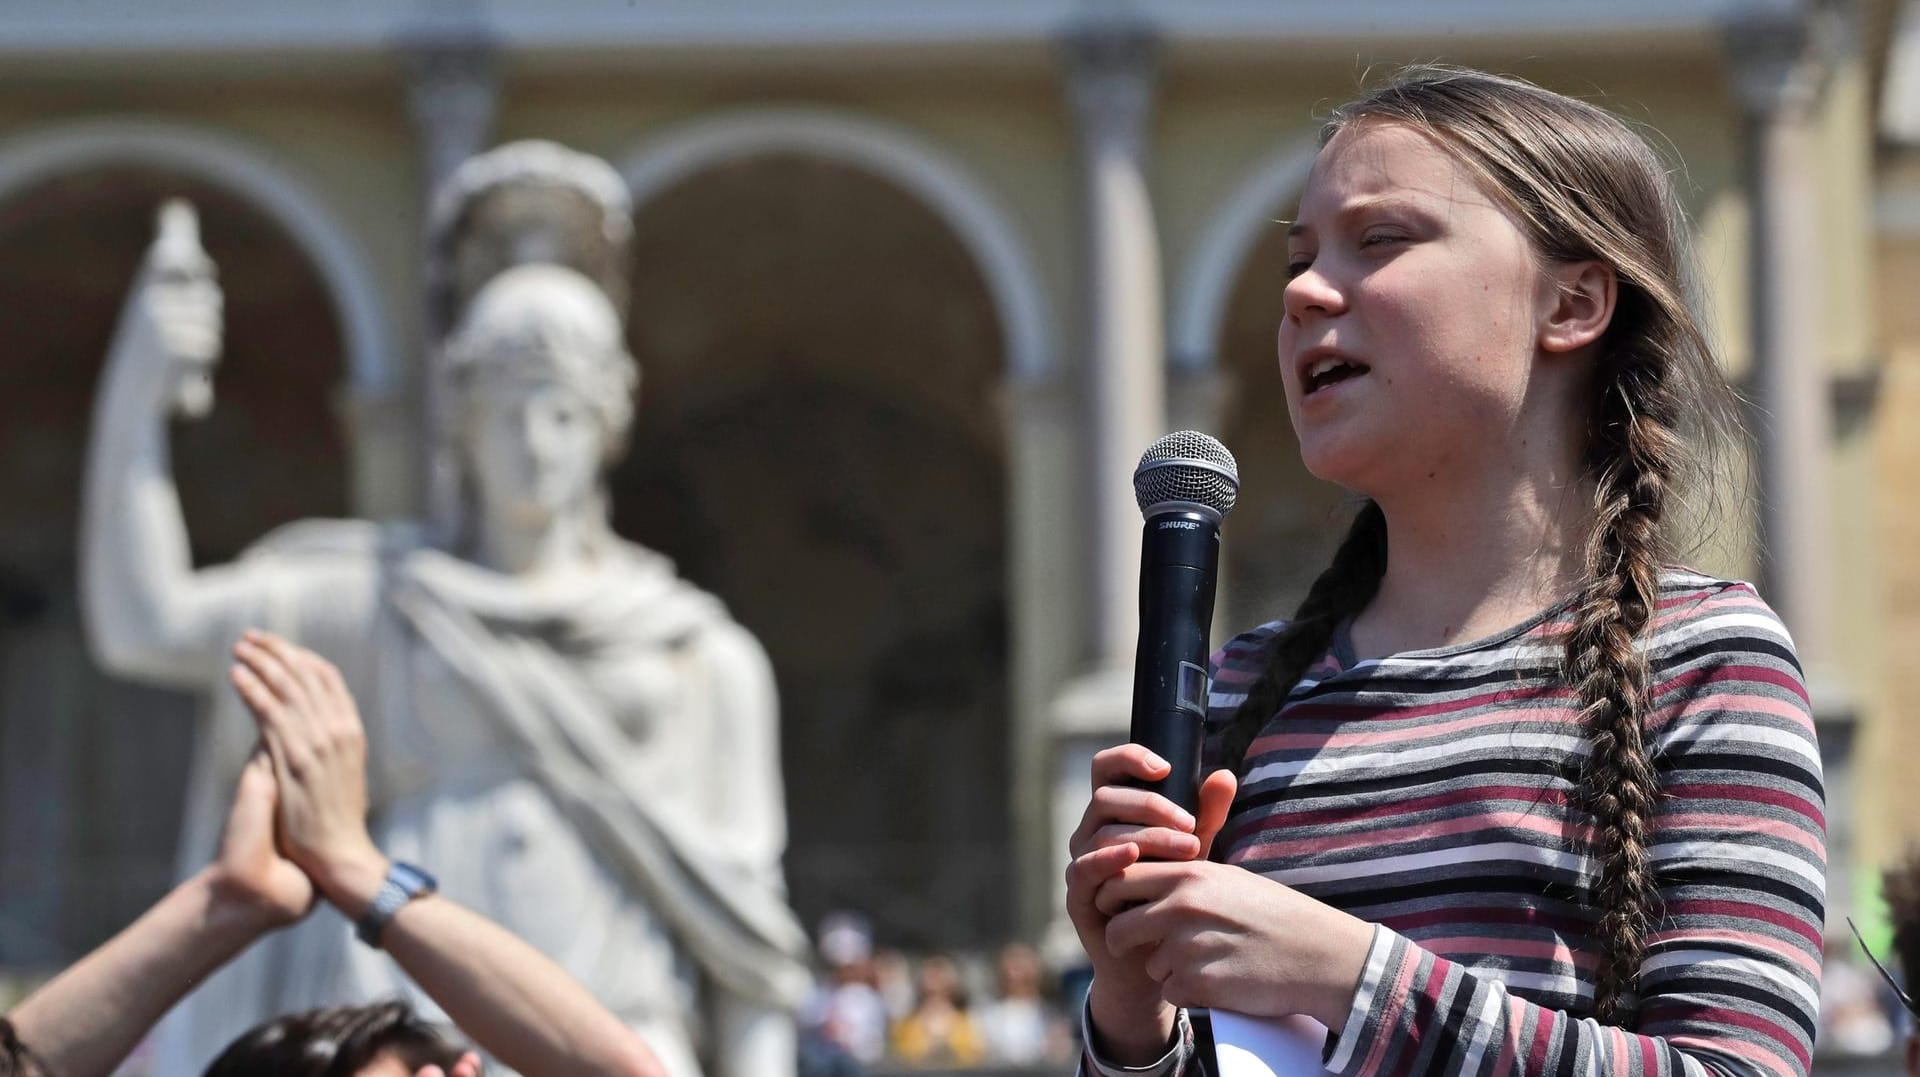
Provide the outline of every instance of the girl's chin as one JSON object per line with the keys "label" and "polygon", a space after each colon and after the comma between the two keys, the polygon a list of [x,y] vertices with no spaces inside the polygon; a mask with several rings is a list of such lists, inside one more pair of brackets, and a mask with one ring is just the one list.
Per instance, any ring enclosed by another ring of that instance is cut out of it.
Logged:
{"label": "girl's chin", "polygon": [[1370,443],[1350,438],[1309,438],[1301,442],[1301,457],[1306,470],[1318,479],[1338,485],[1355,492],[1364,492],[1368,486],[1368,477],[1378,469],[1374,466],[1379,458],[1378,447]]}

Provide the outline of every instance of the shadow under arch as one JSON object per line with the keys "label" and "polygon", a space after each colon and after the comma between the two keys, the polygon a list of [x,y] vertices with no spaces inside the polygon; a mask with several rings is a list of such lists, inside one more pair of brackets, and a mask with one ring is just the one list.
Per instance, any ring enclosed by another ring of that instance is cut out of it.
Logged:
{"label": "shadow under arch", "polygon": [[188,758],[195,731],[195,697],[112,678],[95,669],[82,639],[77,552],[85,456],[100,375],[128,287],[152,238],[155,208],[168,197],[186,196],[200,208],[205,245],[224,272],[226,361],[216,373],[215,410],[205,418],[169,431],[176,483],[197,563],[224,563],[269,529],[302,517],[343,515],[348,502],[345,450],[333,411],[320,403],[342,376],[343,328],[320,268],[281,221],[246,195],[193,171],[144,160],[65,158],[71,168],[13,171],[0,202],[0,355],[0,493],[9,526],[0,529],[0,963],[63,964],[147,906],[173,879]]}
{"label": "shadow under arch", "polygon": [[397,391],[405,381],[396,359],[395,331],[370,258],[335,211],[300,176],[236,135],[201,126],[140,118],[110,118],[58,124],[15,134],[0,142],[0,204],[26,189],[60,176],[105,167],[144,167],[196,178],[235,194],[274,221],[306,255],[323,281],[341,325],[344,358],[356,391],[380,397]]}
{"label": "shadow under arch", "polygon": [[868,912],[886,941],[922,947],[988,945],[1010,931],[1015,893],[1009,788],[1007,444],[996,402],[1006,374],[1006,337],[984,270],[939,215],[912,191],[850,163],[781,148],[712,162],[638,204],[631,344],[644,372],[632,452],[610,480],[616,529],[673,557],[690,579],[717,593],[769,649],[781,693],[783,758],[790,830],[787,872],[794,905],[807,923],[838,907]]}

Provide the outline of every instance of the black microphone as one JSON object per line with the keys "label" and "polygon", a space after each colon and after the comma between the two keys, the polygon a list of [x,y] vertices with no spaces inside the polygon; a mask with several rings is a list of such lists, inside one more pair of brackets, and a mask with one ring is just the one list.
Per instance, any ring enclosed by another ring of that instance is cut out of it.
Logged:
{"label": "black microphone", "polygon": [[1133,478],[1137,501],[1145,517],[1140,582],[1140,626],[1134,673],[1130,740],[1148,748],[1172,765],[1168,777],[1147,786],[1189,812],[1197,811],[1203,730],[1210,684],[1206,668],[1218,570],[1220,526],[1236,502],[1239,481],[1235,459],[1217,439],[1201,433],[1181,430],[1159,439],[1143,456]]}

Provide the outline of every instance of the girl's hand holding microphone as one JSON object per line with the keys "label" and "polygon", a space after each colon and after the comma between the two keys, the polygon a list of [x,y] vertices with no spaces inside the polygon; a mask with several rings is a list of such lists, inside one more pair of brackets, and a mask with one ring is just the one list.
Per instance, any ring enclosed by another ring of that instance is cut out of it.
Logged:
{"label": "girl's hand holding microphone", "polygon": [[1103,1054],[1125,1064],[1147,1063],[1164,1055],[1174,1028],[1174,1009],[1163,997],[1161,983],[1148,971],[1154,948],[1133,944],[1117,949],[1107,930],[1115,915],[1102,909],[1099,896],[1103,887],[1141,860],[1181,862],[1205,860],[1230,808],[1237,783],[1231,773],[1223,770],[1210,774],[1200,788],[1198,813],[1190,813],[1141,785],[1167,777],[1170,765],[1143,746],[1129,743],[1103,750],[1092,759],[1092,798],[1069,842],[1072,860],[1066,872],[1067,910],[1095,972],[1088,1002]]}

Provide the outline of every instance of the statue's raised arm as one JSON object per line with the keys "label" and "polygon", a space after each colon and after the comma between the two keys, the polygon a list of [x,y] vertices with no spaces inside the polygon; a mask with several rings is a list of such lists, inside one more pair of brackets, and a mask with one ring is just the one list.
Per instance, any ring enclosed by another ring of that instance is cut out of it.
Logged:
{"label": "statue's raised arm", "polygon": [[247,581],[243,573],[225,569],[193,570],[186,526],[172,474],[167,425],[169,413],[197,419],[212,407],[211,375],[222,348],[222,299],[213,262],[201,246],[194,209],[177,199],[159,209],[157,236],[135,278],[109,349],[92,420],[82,523],[81,592],[90,644],[97,660],[114,672],[186,686],[201,686],[223,650],[229,608],[246,600]]}

